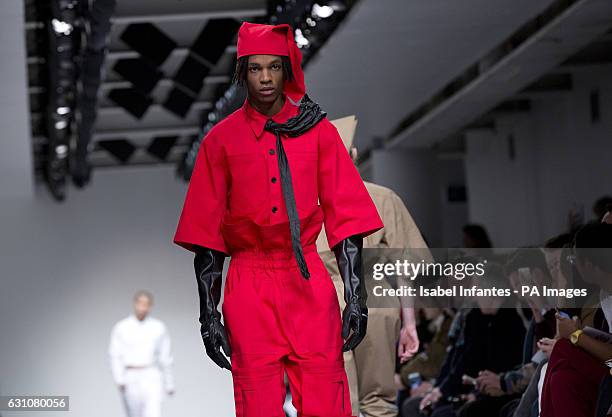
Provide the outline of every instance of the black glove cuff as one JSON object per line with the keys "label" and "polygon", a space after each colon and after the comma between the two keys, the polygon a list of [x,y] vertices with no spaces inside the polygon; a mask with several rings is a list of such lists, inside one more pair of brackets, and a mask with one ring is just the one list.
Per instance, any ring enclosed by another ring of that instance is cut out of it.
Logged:
{"label": "black glove cuff", "polygon": [[200,301],[200,315],[199,320],[202,325],[209,324],[210,322],[220,318],[220,313],[216,310],[221,298],[222,273],[225,254],[221,252],[203,247],[197,247],[196,254],[194,260],[194,266]]}
{"label": "black glove cuff", "polygon": [[362,258],[363,238],[358,235],[353,235],[343,240],[334,246],[333,250],[338,264],[340,274],[344,283],[344,298],[347,305],[354,304],[365,307],[367,298],[362,271]]}

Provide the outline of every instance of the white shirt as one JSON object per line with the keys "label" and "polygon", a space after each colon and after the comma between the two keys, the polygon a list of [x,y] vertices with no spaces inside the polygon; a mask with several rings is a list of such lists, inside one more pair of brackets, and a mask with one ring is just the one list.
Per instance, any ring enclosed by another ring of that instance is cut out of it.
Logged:
{"label": "white shirt", "polygon": [[117,322],[112,329],[109,347],[109,353],[113,378],[117,384],[125,384],[125,366],[157,366],[161,370],[166,390],[173,390],[174,386],[171,366],[173,362],[173,358],[171,354],[171,347],[170,338],[164,323],[153,317],[147,316],[141,321],[133,314]]}

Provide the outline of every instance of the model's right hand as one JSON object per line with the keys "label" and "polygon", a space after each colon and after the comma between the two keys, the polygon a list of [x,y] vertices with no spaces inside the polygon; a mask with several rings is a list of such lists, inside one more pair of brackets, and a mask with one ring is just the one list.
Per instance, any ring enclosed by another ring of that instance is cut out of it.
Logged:
{"label": "model's right hand", "polygon": [[221,348],[227,357],[231,356],[231,351],[226,332],[224,327],[217,316],[201,325],[201,334],[207,354],[219,367],[227,369],[231,371],[231,365],[225,356],[221,352]]}
{"label": "model's right hand", "polygon": [[200,304],[200,313],[199,320],[201,324],[201,335],[208,355],[219,367],[231,370],[231,365],[225,356],[221,352],[222,348],[227,356],[231,355],[230,347],[225,329],[221,322],[221,315],[217,309],[221,296],[222,271],[225,255],[221,252],[203,247],[198,247],[194,261],[195,272],[197,281]]}

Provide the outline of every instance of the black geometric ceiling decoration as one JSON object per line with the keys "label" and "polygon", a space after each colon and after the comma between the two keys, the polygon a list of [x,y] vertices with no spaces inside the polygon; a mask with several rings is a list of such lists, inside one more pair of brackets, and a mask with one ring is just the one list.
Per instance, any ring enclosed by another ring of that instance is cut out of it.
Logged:
{"label": "black geometric ceiling decoration", "polygon": [[164,108],[181,118],[185,118],[196,99],[193,95],[186,93],[182,88],[174,87],[170,92],[167,97],[163,105]]}
{"label": "black geometric ceiling decoration", "polygon": [[147,61],[141,58],[130,58],[128,59],[119,59],[113,67],[113,70],[124,78],[132,83],[137,90],[146,95],[150,94],[160,80],[163,76],[163,73],[157,69]]}
{"label": "black geometric ceiling decoration", "polygon": [[204,80],[209,74],[212,68],[218,61],[234,38],[240,25],[238,21],[229,18],[227,19],[215,19],[208,21],[191,47],[187,55],[174,76],[173,79],[177,85],[169,93],[163,105],[168,110],[181,118],[185,118],[193,104],[197,99],[204,85]]}
{"label": "black geometric ceiling decoration", "polygon": [[163,136],[161,137],[155,137],[151,142],[147,148],[148,153],[162,161],[166,161],[167,158],[171,150],[177,141],[179,136]]}
{"label": "black geometric ceiling decoration", "polygon": [[186,57],[174,77],[175,82],[188,89],[194,93],[197,96],[200,92],[203,86],[204,79],[210,71],[210,67],[204,64],[200,60],[189,54]]}
{"label": "black geometric ceiling decoration", "polygon": [[167,58],[177,46],[177,43],[169,37],[154,25],[150,23],[137,23],[128,25],[128,26],[121,35],[120,39],[140,54],[146,59],[156,66],[160,66]]}
{"label": "black geometric ceiling decoration", "polygon": [[191,51],[195,54],[204,59],[213,65],[215,65],[224,52],[227,47],[235,37],[240,25],[235,19],[227,18],[215,19],[209,20],[200,33],[198,37],[191,47]]}
{"label": "black geometric ceiling decoration", "polygon": [[108,93],[108,98],[124,109],[133,116],[140,120],[153,102],[153,99],[144,95],[134,88],[119,88],[117,89],[113,89]]}
{"label": "black geometric ceiling decoration", "polygon": [[135,151],[136,149],[128,140],[124,139],[112,139],[108,140],[101,140],[96,143],[101,148],[105,150],[112,155],[123,164],[127,163]]}
{"label": "black geometric ceiling decoration", "polygon": [[215,93],[214,92],[215,97],[219,97],[223,96],[226,91],[227,91],[231,84],[228,82],[221,82],[217,84],[214,89]]}

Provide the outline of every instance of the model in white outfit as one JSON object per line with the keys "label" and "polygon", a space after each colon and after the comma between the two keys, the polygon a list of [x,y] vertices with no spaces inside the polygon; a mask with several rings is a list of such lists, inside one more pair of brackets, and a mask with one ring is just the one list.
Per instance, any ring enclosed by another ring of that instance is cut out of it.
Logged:
{"label": "model in white outfit", "polygon": [[134,313],[116,323],[112,330],[109,349],[111,368],[113,377],[121,392],[128,417],[161,417],[161,407],[164,391],[170,395],[174,393],[174,388],[171,365],[173,361],[169,334],[163,322],[148,315],[152,299],[149,293],[139,292],[134,298]]}

